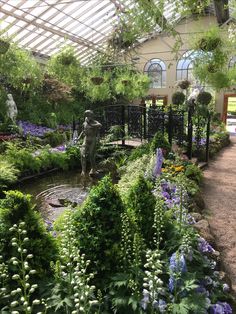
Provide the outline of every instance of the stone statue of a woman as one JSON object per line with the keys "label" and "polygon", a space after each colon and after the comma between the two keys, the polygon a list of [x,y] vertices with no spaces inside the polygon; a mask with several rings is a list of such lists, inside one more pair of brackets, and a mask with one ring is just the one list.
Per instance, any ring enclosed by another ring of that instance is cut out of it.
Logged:
{"label": "stone statue of a woman", "polygon": [[12,95],[13,94],[9,94],[8,93],[6,102],[7,112],[7,116],[14,124],[16,121],[17,114],[18,112],[17,107]]}
{"label": "stone statue of a woman", "polygon": [[83,135],[84,139],[83,142],[80,148],[81,153],[82,175],[85,175],[87,169],[87,165],[88,161],[90,161],[91,169],[89,174],[91,175],[96,174],[95,163],[96,147],[98,135],[99,130],[102,126],[99,122],[93,119],[93,111],[89,110],[85,110],[85,120],[83,124],[83,129],[78,138],[78,142]]}

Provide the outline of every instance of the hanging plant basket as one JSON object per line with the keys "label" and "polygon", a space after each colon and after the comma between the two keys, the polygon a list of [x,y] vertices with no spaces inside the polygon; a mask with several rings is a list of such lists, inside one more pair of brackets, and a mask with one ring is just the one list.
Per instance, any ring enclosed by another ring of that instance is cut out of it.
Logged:
{"label": "hanging plant basket", "polygon": [[0,54],[5,54],[8,50],[10,46],[10,43],[4,40],[0,39]]}
{"label": "hanging plant basket", "polygon": [[180,88],[184,90],[184,89],[188,89],[191,84],[190,81],[186,80],[183,80],[179,82],[178,85]]}
{"label": "hanging plant basket", "polygon": [[207,65],[207,69],[209,73],[216,73],[217,72],[217,68],[216,68],[215,64],[208,63],[210,64]]}
{"label": "hanging plant basket", "polygon": [[128,85],[129,85],[131,81],[127,79],[125,79],[121,81],[123,85],[127,86]]}
{"label": "hanging plant basket", "polygon": [[95,77],[91,77],[91,80],[94,85],[99,85],[103,83],[104,79],[103,77],[97,76]]}
{"label": "hanging plant basket", "polygon": [[213,51],[222,45],[222,41],[220,37],[210,38],[212,37],[202,37],[204,38],[200,38],[198,42],[199,49],[205,52],[209,52]]}
{"label": "hanging plant basket", "polygon": [[25,84],[30,84],[32,82],[32,78],[30,77],[27,77],[23,78],[22,82]]}

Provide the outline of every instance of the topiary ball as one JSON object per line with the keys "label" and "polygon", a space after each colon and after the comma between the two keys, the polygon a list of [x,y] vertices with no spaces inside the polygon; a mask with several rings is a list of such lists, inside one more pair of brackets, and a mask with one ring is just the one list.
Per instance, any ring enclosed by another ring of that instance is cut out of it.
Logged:
{"label": "topiary ball", "polygon": [[175,105],[182,105],[184,103],[185,99],[185,94],[182,92],[178,91],[174,93],[173,92],[172,99],[172,103]]}
{"label": "topiary ball", "polygon": [[212,99],[212,97],[211,93],[204,91],[202,91],[202,93],[201,91],[197,97],[197,103],[202,104],[200,105],[208,106],[210,103]]}

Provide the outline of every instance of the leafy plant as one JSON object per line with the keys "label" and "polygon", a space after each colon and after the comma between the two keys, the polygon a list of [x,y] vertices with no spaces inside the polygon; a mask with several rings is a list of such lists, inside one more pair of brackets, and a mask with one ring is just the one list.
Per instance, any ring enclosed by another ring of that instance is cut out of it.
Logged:
{"label": "leafy plant", "polygon": [[157,148],[162,148],[165,152],[167,155],[170,150],[170,145],[166,137],[166,135],[161,133],[162,132],[157,132],[154,136],[151,142],[150,146],[150,150],[153,152],[155,152]]}
{"label": "leafy plant", "polygon": [[211,93],[203,91],[202,92],[201,91],[197,97],[197,100],[196,100],[200,105],[207,106],[209,105],[212,99],[212,97]]}
{"label": "leafy plant", "polygon": [[1,191],[6,188],[15,183],[16,183],[19,172],[11,163],[6,160],[2,159],[0,159],[0,191]]}
{"label": "leafy plant", "polygon": [[82,68],[81,70],[80,64],[75,55],[75,50],[71,47],[66,46],[56,54],[52,56],[50,60],[47,64],[47,71],[49,75],[51,75],[59,80],[64,83],[72,87],[78,88],[80,86],[80,82],[82,73]]}
{"label": "leafy plant", "polygon": [[25,248],[34,255],[34,259],[32,261],[32,267],[37,270],[37,276],[42,277],[46,276],[51,272],[50,267],[50,262],[55,260],[57,257],[57,249],[55,241],[46,231],[45,227],[40,214],[35,211],[32,204],[30,195],[25,195],[18,191],[7,191],[5,198],[0,200],[0,234],[1,238],[0,245],[0,250],[4,259],[7,260],[14,256],[13,248],[11,245],[11,233],[10,229],[14,224],[18,224],[21,222],[25,222],[25,227],[28,237],[32,240],[25,244]]}
{"label": "leafy plant", "polygon": [[33,91],[41,85],[42,81],[42,71],[40,67],[33,57],[26,51],[22,49],[20,49],[17,45],[12,43],[8,51],[4,54],[0,54],[0,74],[3,78],[6,84],[10,84],[13,88],[25,91]]}
{"label": "leafy plant", "polygon": [[88,197],[82,206],[75,211],[74,216],[76,227],[76,234],[81,252],[85,254],[87,258],[91,260],[90,270],[97,273],[95,278],[99,288],[101,286],[107,281],[109,276],[116,271],[119,259],[119,243],[121,239],[121,214],[123,211],[123,204],[116,188],[112,183],[110,178],[106,175],[98,184],[98,185],[92,188]]}
{"label": "leafy plant", "polygon": [[176,92],[172,95],[172,103],[175,105],[181,105],[183,104],[185,100],[185,96],[183,92],[178,91]]}
{"label": "leafy plant", "polygon": [[151,183],[145,180],[143,176],[139,176],[135,181],[129,191],[127,195],[126,203],[129,210],[133,212],[138,228],[147,246],[149,246],[153,237],[153,231],[152,227],[154,222],[154,210],[156,201],[154,196],[152,192],[153,187]]}

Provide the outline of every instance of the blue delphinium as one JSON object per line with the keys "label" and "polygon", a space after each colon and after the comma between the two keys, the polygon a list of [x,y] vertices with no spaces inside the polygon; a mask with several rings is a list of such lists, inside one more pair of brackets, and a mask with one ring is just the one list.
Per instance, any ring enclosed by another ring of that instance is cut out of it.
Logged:
{"label": "blue delphinium", "polygon": [[143,310],[146,310],[148,306],[148,305],[150,302],[150,293],[147,289],[143,289],[143,298],[140,303],[141,303],[141,308],[142,306]]}
{"label": "blue delphinium", "polygon": [[184,273],[188,271],[187,270],[185,258],[183,254],[182,253],[174,252],[170,258],[169,267],[170,270],[169,287],[170,292],[173,292],[176,285],[180,285],[181,283],[181,282],[180,278],[176,278],[178,279],[175,278],[179,276],[180,273]]}
{"label": "blue delphinium", "polygon": [[203,238],[201,236],[198,240],[198,248],[200,252],[205,253],[213,253],[214,251],[213,247]]}
{"label": "blue delphinium", "polygon": [[233,313],[232,310],[231,306],[228,303],[224,302],[217,302],[217,303],[210,306],[210,314],[231,314]]}
{"label": "blue delphinium", "polygon": [[153,171],[153,175],[155,178],[159,176],[161,173],[162,166],[163,162],[163,155],[162,150],[161,148],[157,148],[156,153],[156,158],[155,165]]}
{"label": "blue delphinium", "polygon": [[170,256],[170,261],[169,268],[171,271],[175,273],[178,272],[182,273],[187,272],[187,270],[185,258],[183,254],[181,253],[175,253],[177,252],[173,253],[171,257]]}

